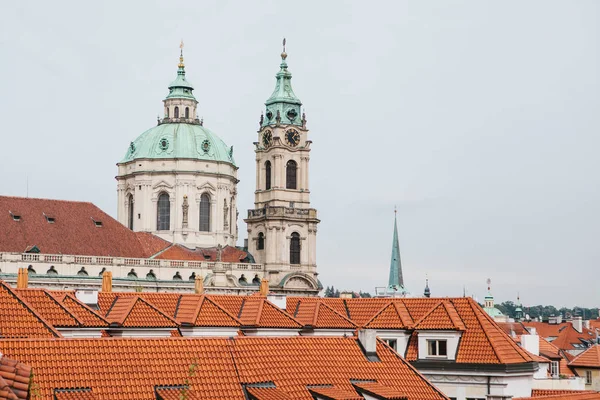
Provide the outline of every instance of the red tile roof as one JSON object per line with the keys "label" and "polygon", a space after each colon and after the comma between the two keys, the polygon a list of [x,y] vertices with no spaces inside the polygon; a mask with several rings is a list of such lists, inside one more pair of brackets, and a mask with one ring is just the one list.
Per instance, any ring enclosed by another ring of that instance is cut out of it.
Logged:
{"label": "red tile roof", "polygon": [[31,367],[4,356],[0,352],[0,399],[17,400],[23,400],[28,399],[28,393],[31,377]]}
{"label": "red tile roof", "polygon": [[259,297],[247,296],[244,301],[238,317],[243,326],[252,326],[264,328],[288,328],[297,329],[302,328],[302,324],[284,311],[280,309],[265,299]]}
{"label": "red tile roof", "polygon": [[[0,196],[0,252],[24,252],[35,245],[42,253],[57,254],[132,257],[146,258],[169,246],[170,243],[156,237],[149,239],[148,235],[138,235],[124,226],[94,205],[86,202]],[[49,223],[44,215],[53,217],[55,222]],[[21,217],[16,222],[10,212]],[[103,226],[97,227],[94,221],[101,221]]]}
{"label": "red tile roof", "polygon": [[600,345],[594,345],[575,357],[568,365],[572,367],[600,368]]}
{"label": "red tile roof", "polygon": [[364,398],[358,394],[355,390],[341,389],[337,387],[310,387],[308,390],[313,394],[315,394],[322,398],[326,400],[364,400]]}
{"label": "red tile roof", "polygon": [[307,387],[317,385],[331,385],[345,391],[353,391],[351,379],[376,382],[406,395],[409,399],[430,400],[447,400],[445,396],[427,381],[412,367],[388,347],[378,341],[377,348],[378,362],[368,361],[355,338],[346,337],[296,337],[280,338],[237,337],[229,339],[201,338],[128,339],[105,338],[101,339],[28,339],[22,340],[0,339],[0,352],[32,366],[42,399],[50,398],[56,388],[90,387],[98,398],[126,400],[153,399],[156,386],[175,386],[188,384],[193,393],[204,399],[244,399],[242,385],[271,382],[291,399],[312,400]]}
{"label": "red tile roof", "polygon": [[583,391],[579,391],[578,393],[573,392],[569,393],[558,394],[543,396],[530,397],[512,398],[515,400],[600,400],[600,392]]}
{"label": "red tile roof", "polygon": [[44,319],[55,327],[78,327],[82,324],[75,316],[44,289],[15,289],[16,293],[23,299],[29,303]]}
{"label": "red tile roof", "polygon": [[209,297],[202,295],[182,295],[178,307],[175,317],[179,323],[198,327],[237,327],[241,326],[241,322],[234,316],[217,304]]}
{"label": "red tile roof", "polygon": [[367,394],[382,397],[391,400],[405,400],[409,397],[403,391],[393,388],[384,386],[379,383],[375,382],[364,382],[362,383],[355,383],[354,386]]}
{"label": "red tile roof", "polygon": [[[210,248],[196,249],[189,249],[183,246],[175,244],[163,251],[154,258],[159,259],[183,260],[194,261],[217,261],[217,247]],[[233,246],[226,246],[222,248],[221,261],[224,262],[232,262],[236,263],[243,262],[248,258],[248,253]]]}
{"label": "red tile roof", "polygon": [[463,331],[466,329],[456,310],[450,301],[445,300],[442,301],[421,318],[420,320],[416,322],[414,328],[418,330],[456,330]]}
{"label": "red tile roof", "polygon": [[379,311],[363,326],[368,329],[409,329],[413,327],[414,322],[404,304],[403,302],[391,301]]}
{"label": "red tile roof", "polygon": [[584,327],[583,328],[581,333],[574,329],[570,322],[565,327],[565,328],[560,331],[556,339],[552,340],[552,344],[562,350],[579,350],[579,348],[575,347],[574,344],[578,345],[582,345],[586,342],[595,342],[596,338],[595,332]]}
{"label": "red tile roof", "polygon": [[19,338],[30,337],[40,338],[49,337],[57,337],[61,336],[50,323],[43,318],[30,304],[17,295],[5,282],[0,280],[0,337],[7,338]]}
{"label": "red tile roof", "polygon": [[130,328],[175,328],[179,325],[176,321],[142,298],[138,296],[129,297],[131,296],[123,297],[117,296],[107,313],[105,317],[109,322],[111,326],[125,327]]}
{"label": "red tile roof", "polygon": [[200,400],[201,398],[197,393],[185,385],[177,387],[156,387],[157,400]]}
{"label": "red tile roof", "polygon": [[285,392],[280,389],[273,387],[247,387],[246,390],[249,396],[249,400],[288,400],[292,398]]}
{"label": "red tile roof", "polygon": [[524,321],[522,323],[524,327],[529,328],[535,328],[537,333],[541,336],[545,338],[553,337],[557,337],[560,331],[564,329],[568,325],[571,323],[565,322],[558,324],[550,324],[546,322]]}
{"label": "red tile roof", "polygon": [[594,393],[594,391],[570,390],[550,389],[532,389],[532,397],[551,396],[555,395],[568,394],[578,394],[587,393],[591,392]]}
{"label": "red tile roof", "polygon": [[180,293],[167,293],[145,292],[98,292],[98,306],[102,314],[106,314],[111,305],[114,301],[116,297],[140,297],[153,305],[172,318],[175,315],[178,304],[182,294]]}
{"label": "red tile roof", "polygon": [[306,326],[319,329],[356,329],[357,325],[343,315],[334,310],[325,303],[318,301],[298,301],[296,310],[293,315],[299,322]]}
{"label": "red tile roof", "polygon": [[54,395],[54,400],[99,400],[99,397],[89,388],[71,388],[67,389],[59,389],[55,390]]}
{"label": "red tile roof", "polygon": [[68,294],[64,295],[59,295],[60,301],[72,314],[76,316],[82,327],[87,328],[101,328],[108,327],[109,323],[106,319],[94,310],[77,299],[73,295]]}

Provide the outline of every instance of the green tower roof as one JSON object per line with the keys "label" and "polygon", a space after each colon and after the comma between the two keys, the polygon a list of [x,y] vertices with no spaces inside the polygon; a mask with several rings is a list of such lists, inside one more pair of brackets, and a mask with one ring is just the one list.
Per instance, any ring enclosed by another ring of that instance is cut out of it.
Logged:
{"label": "green tower roof", "polygon": [[405,291],[402,273],[399,244],[397,228],[397,222],[396,211],[395,213],[394,222],[394,226],[393,241],[391,258],[389,279],[388,286],[388,290],[401,291]]}
{"label": "green tower roof", "polygon": [[180,98],[191,99],[196,100],[192,92],[194,89],[193,85],[186,79],[185,72],[185,68],[183,54],[182,52],[183,44],[182,42],[181,46],[180,60],[179,58],[178,70],[176,79],[169,84],[169,93],[166,98],[168,99],[173,98]]}
{"label": "green tower roof", "polygon": [[266,117],[263,122],[263,126],[279,123],[302,126],[301,109],[302,103],[296,96],[292,88],[291,83],[292,73],[288,71],[287,58],[287,54],[285,51],[285,38],[283,44],[283,50],[281,57],[280,71],[276,75],[276,85],[274,91],[265,103],[266,107]]}

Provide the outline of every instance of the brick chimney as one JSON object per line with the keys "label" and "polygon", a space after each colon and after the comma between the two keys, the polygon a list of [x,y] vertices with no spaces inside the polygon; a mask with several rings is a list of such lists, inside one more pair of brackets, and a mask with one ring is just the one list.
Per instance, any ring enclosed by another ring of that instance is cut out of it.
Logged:
{"label": "brick chimney", "polygon": [[104,292],[112,292],[112,272],[108,271],[103,272],[102,281],[102,287],[101,291]]}
{"label": "brick chimney", "polygon": [[17,284],[17,288],[20,289],[24,289],[28,287],[28,270],[25,268],[19,268],[18,271]]}
{"label": "brick chimney", "polygon": [[203,278],[200,276],[198,274],[195,278],[195,287],[194,289],[196,294],[202,294],[204,293]]}
{"label": "brick chimney", "polygon": [[261,296],[267,296],[269,292],[269,283],[267,279],[262,279],[261,282],[259,292]]}

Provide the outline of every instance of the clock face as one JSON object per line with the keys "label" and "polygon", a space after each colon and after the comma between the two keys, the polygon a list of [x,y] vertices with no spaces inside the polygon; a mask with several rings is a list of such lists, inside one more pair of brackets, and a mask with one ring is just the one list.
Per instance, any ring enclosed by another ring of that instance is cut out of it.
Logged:
{"label": "clock face", "polygon": [[288,129],[285,134],[285,138],[287,143],[292,146],[296,146],[299,144],[300,140],[300,134],[294,129]]}
{"label": "clock face", "polygon": [[262,141],[264,147],[267,148],[272,144],[272,135],[271,131],[268,130],[263,133]]}

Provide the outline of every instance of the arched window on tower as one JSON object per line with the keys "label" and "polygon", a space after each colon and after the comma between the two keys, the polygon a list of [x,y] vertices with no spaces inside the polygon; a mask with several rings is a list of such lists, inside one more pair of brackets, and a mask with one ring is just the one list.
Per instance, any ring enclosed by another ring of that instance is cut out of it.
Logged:
{"label": "arched window on tower", "polygon": [[265,166],[265,190],[267,190],[271,189],[271,163],[270,161],[266,161]]}
{"label": "arched window on tower", "polygon": [[159,196],[157,206],[157,230],[161,231],[162,230],[170,230],[170,199],[168,194],[163,192]]}
{"label": "arched window on tower", "polygon": [[176,106],[174,109],[174,118],[179,118],[179,108]]}
{"label": "arched window on tower", "polygon": [[128,198],[128,225],[129,229],[133,230],[134,218],[134,206],[133,195],[129,193]]}
{"label": "arched window on tower", "polygon": [[166,116],[168,119],[170,115],[169,111],[169,108],[167,106],[166,111]]}
{"label": "arched window on tower", "polygon": [[287,162],[286,169],[286,188],[289,189],[297,189],[297,163],[293,160],[291,160]]}
{"label": "arched window on tower", "polygon": [[185,118],[188,119],[189,119],[189,107],[186,107],[185,110]]}
{"label": "arched window on tower", "polygon": [[210,196],[205,193],[201,195],[200,206],[199,230],[203,232],[210,232]]}
{"label": "arched window on tower", "polygon": [[265,242],[265,237],[263,233],[261,231],[258,235],[257,242],[257,250],[264,250]]}
{"label": "arched window on tower", "polygon": [[291,234],[290,247],[290,264],[300,264],[300,237],[299,233],[295,232]]}

